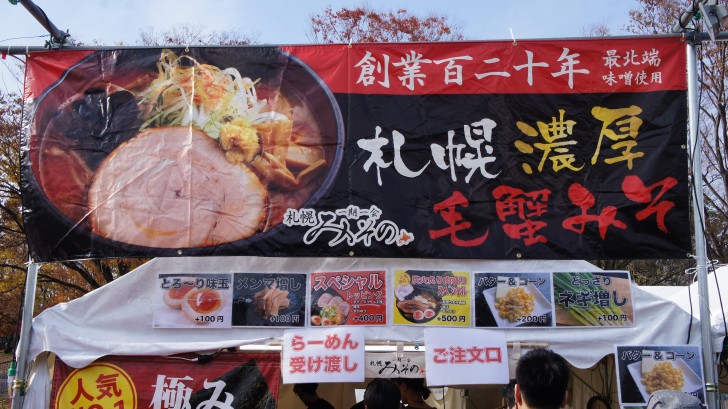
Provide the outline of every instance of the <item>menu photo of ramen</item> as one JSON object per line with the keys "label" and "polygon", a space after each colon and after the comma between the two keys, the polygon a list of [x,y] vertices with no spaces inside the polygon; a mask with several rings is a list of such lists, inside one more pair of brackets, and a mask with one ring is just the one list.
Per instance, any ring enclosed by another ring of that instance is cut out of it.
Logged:
{"label": "menu photo of ramen", "polygon": [[309,321],[308,325],[313,327],[324,326],[349,325],[387,325],[386,280],[385,270],[374,271],[316,272],[311,274],[310,286]]}
{"label": "menu photo of ramen", "polygon": [[[29,145],[30,207],[48,210],[53,224],[48,233],[64,237],[70,231],[96,244],[93,251],[120,251],[126,254],[178,255],[181,248],[188,255],[211,254],[221,249],[244,248],[275,233],[287,209],[299,209],[323,196],[334,176],[342,147],[341,115],[326,86],[306,65],[274,46],[231,52],[163,50],[96,52],[69,69],[69,74],[45,90],[37,102]],[[80,251],[68,242],[69,251]]]}
{"label": "menu photo of ramen", "polygon": [[393,323],[403,325],[415,325],[469,327],[471,322],[470,276],[469,272],[443,271],[409,270],[394,270],[394,298],[392,303]]}

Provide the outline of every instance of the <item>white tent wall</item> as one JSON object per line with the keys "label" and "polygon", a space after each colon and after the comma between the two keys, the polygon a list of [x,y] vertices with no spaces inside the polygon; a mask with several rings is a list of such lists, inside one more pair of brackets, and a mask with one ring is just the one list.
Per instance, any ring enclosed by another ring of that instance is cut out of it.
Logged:
{"label": "white tent wall", "polygon": [[[710,326],[714,353],[719,354],[724,348],[724,339],[726,335],[726,323],[725,318],[728,311],[728,266],[722,266],[709,273],[706,281],[708,290],[707,297],[708,306],[710,313]],[[688,286],[664,287],[660,286],[650,287],[642,287],[647,291],[656,296],[670,301],[687,313],[693,315],[698,321],[700,313],[700,304],[706,301],[700,297],[697,281]],[[725,395],[728,394],[728,367],[719,372],[720,377],[718,380],[719,392]],[[728,408],[728,400],[723,400],[723,407]]]}
{"label": "white tent wall", "polygon": [[[408,269],[498,272],[525,272],[554,271],[571,272],[600,271],[594,265],[583,261],[537,260],[439,260],[405,259],[218,257],[193,258],[157,258],[109,284],[70,302],[58,305],[41,313],[33,320],[29,351],[25,359],[31,361],[44,352],[52,352],[71,367],[82,367],[105,355],[130,355],[163,356],[184,352],[207,351],[252,344],[264,344],[280,339],[284,330],[272,328],[251,328],[209,329],[203,328],[161,329],[152,327],[152,305],[158,273],[307,273],[315,271],[354,271],[403,268]],[[676,305],[633,286],[632,293],[635,306],[635,326],[631,328],[547,328],[503,330],[509,343],[542,343],[562,355],[576,368],[590,368],[605,356],[613,353],[615,345],[670,345],[686,343],[689,325],[693,326],[690,344],[700,344],[698,322]],[[423,342],[423,328],[411,326],[368,327],[367,341]],[[42,381],[29,384],[28,396],[48,397]],[[24,408],[46,408],[47,403],[26,399]]]}
{"label": "white tent wall", "polygon": [[[708,307],[711,313],[710,318],[713,350],[717,353],[723,350],[723,340],[726,335],[725,326],[725,317],[728,310],[728,266],[722,266],[707,275],[708,299]],[[698,283],[695,282],[689,286],[676,286],[672,287],[658,286],[646,286],[640,288],[656,296],[670,301],[687,313],[699,320],[700,303],[705,301],[699,296]]]}

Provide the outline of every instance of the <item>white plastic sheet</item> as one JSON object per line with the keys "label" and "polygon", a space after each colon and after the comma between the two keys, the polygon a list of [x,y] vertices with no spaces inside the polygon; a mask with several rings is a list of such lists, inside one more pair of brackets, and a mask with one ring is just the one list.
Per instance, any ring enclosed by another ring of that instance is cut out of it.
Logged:
{"label": "white plastic sheet", "polygon": [[[311,258],[215,257],[191,258],[157,258],[123,277],[78,299],[54,307],[37,316],[33,323],[29,360],[44,351],[53,352],[71,367],[82,367],[105,355],[147,355],[162,356],[185,352],[206,351],[254,343],[263,344],[282,339],[283,329],[266,328],[196,329],[156,329],[152,327],[152,298],[154,294],[154,280],[159,272],[288,272],[339,271],[380,268],[444,269],[466,271],[599,271],[596,267],[584,261],[534,260],[503,261],[497,260],[458,260]],[[591,367],[604,356],[613,353],[615,344],[648,345],[686,343],[690,316],[673,303],[652,295],[635,286],[633,290],[636,325],[631,328],[545,328],[504,330],[508,342],[544,343],[581,369]],[[411,326],[368,327],[367,341],[398,341],[423,343],[423,328]],[[698,323],[694,319],[691,343],[699,343]]]}
{"label": "white plastic sheet", "polygon": [[[46,360],[48,352],[53,352],[71,367],[82,367],[105,355],[135,355],[162,356],[185,352],[206,351],[249,344],[265,344],[282,339],[283,330],[266,328],[198,329],[156,329],[152,327],[152,300],[157,274],[161,272],[310,272],[320,270],[340,271],[379,268],[400,268],[475,271],[562,271],[566,272],[599,271],[596,267],[584,261],[532,260],[506,261],[453,260],[296,258],[215,257],[211,258],[179,258],[155,259],[123,277],[74,301],[58,305],[40,314],[33,322],[28,360],[34,360],[28,377],[30,381],[23,404],[26,409],[48,408],[50,381]],[[603,357],[614,352],[614,345],[673,345],[687,342],[688,328],[692,326],[690,344],[700,344],[699,321],[674,303],[635,286],[632,290],[635,307],[635,326],[631,328],[547,328],[503,330],[509,343],[515,344],[510,354],[522,344],[544,344],[563,356],[573,365],[580,368],[590,368]],[[423,328],[408,326],[368,328],[366,340],[424,343]]]}

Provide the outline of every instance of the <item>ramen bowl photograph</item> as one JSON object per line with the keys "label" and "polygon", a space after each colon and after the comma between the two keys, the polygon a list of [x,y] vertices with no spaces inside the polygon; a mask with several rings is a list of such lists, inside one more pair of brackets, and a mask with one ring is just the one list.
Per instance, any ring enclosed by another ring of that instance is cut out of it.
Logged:
{"label": "ramen bowl photograph", "polygon": [[330,189],[340,161],[344,135],[341,114],[333,95],[320,78],[297,58],[275,47],[252,47],[228,51],[221,49],[180,50],[162,49],[97,51],[71,67],[36,100],[28,136],[28,154],[23,165],[32,194],[26,200],[32,216],[52,220],[50,246],[58,246],[68,236],[83,237],[97,248],[109,248],[143,255],[152,251],[191,255],[212,253],[221,246],[243,248],[279,230],[286,210],[312,206]]}

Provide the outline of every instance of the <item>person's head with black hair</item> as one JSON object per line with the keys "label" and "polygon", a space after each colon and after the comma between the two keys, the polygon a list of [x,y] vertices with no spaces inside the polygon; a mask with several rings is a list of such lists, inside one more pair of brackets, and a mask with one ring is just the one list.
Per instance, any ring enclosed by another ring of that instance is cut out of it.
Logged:
{"label": "person's head with black hair", "polygon": [[395,383],[387,379],[378,378],[371,381],[366,388],[363,401],[366,409],[399,409],[401,396],[399,388]]}
{"label": "person's head with black hair", "polygon": [[516,379],[511,379],[509,383],[504,387],[502,392],[503,402],[506,409],[515,409],[516,405],[515,398],[514,387],[516,383]]}
{"label": "person's head with black hair", "polygon": [[550,350],[542,348],[536,348],[526,353],[519,359],[516,369],[516,383],[514,387],[514,391],[517,407],[527,409],[559,409],[566,404],[570,370],[567,361],[560,355]]}
{"label": "person's head with black hair", "polygon": [[310,408],[329,408],[333,409],[333,406],[328,402],[318,396],[317,392],[318,384],[316,383],[300,383],[293,386],[293,391],[306,406]]}
{"label": "person's head with black hair", "polygon": [[424,408],[424,409],[431,408],[425,401],[430,395],[430,389],[425,385],[424,378],[398,378],[393,380],[399,387],[402,403],[406,405],[409,408],[417,409]]}

